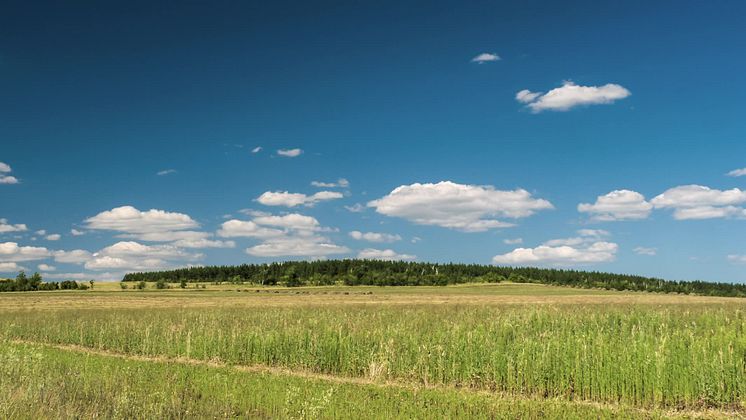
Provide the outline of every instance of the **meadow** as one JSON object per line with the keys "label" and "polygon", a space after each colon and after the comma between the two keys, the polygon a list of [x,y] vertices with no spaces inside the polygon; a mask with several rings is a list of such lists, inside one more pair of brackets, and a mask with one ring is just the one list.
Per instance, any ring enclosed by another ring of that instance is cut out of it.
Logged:
{"label": "meadow", "polygon": [[500,283],[431,287],[256,287],[229,285],[152,290],[121,290],[117,284],[96,284],[93,290],[13,293],[0,294],[0,392],[9,397],[0,401],[0,417],[37,417],[176,418],[229,417],[289,418],[539,418],[580,418],[743,417],[746,413],[746,299],[581,289],[531,284]]}

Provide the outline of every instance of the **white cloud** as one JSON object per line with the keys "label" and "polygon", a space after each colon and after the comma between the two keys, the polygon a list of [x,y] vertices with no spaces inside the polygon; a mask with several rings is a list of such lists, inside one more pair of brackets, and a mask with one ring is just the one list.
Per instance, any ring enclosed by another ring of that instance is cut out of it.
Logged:
{"label": "white cloud", "polygon": [[637,247],[633,249],[633,253],[640,255],[651,256],[655,256],[657,253],[657,248],[641,247]]}
{"label": "white cloud", "polygon": [[0,262],[17,262],[37,260],[46,258],[51,255],[50,251],[43,247],[20,246],[15,242],[5,242],[0,244]]}
{"label": "white cloud", "polygon": [[132,241],[121,241],[102,249],[93,255],[93,257],[107,256],[118,257],[155,257],[167,259],[195,259],[199,258],[199,254],[190,254],[183,250],[172,245],[147,245]]}
{"label": "white cloud", "polygon": [[260,146],[257,146],[251,150],[251,153],[255,154],[260,152],[264,149]]}
{"label": "white cloud", "polygon": [[602,230],[583,229],[578,231],[579,236],[571,238],[550,240],[535,248],[518,248],[508,253],[493,257],[493,264],[521,265],[532,264],[544,264],[562,266],[608,262],[614,260],[619,246],[615,243],[602,240],[601,238],[610,234]]}
{"label": "white cloud", "polygon": [[366,241],[379,243],[400,241],[402,239],[400,235],[396,234],[390,234],[382,233],[370,232],[350,231],[349,236],[356,240],[362,240]]}
{"label": "white cloud", "polygon": [[42,263],[37,266],[40,271],[46,271],[44,272],[55,271],[56,269],[57,268],[51,265],[45,264],[44,264]]}
{"label": "white cloud", "polygon": [[88,251],[80,249],[68,251],[61,250],[52,252],[56,262],[65,263],[78,264],[82,264],[91,259],[93,254]]}
{"label": "white cloud", "polygon": [[698,185],[686,185],[672,188],[650,200],[654,207],[660,209],[670,208],[674,210],[674,218],[678,220],[741,217],[746,217],[746,209],[736,206],[746,202],[746,192],[737,188],[724,191]]}
{"label": "white cloud", "polygon": [[321,191],[309,196],[299,193],[290,193],[286,191],[281,191],[275,192],[267,191],[257,198],[258,202],[264,205],[271,206],[279,206],[294,207],[299,205],[312,206],[319,202],[343,198],[343,194],[331,191]]}
{"label": "white cloud", "polygon": [[11,166],[7,164],[0,161],[0,184],[18,184],[20,181],[15,177],[8,174],[12,171]]}
{"label": "white cloud", "polygon": [[312,186],[322,188],[349,188],[350,184],[348,180],[344,178],[340,178],[335,182],[330,182],[312,181],[311,184]]}
{"label": "white cloud", "polygon": [[515,98],[518,102],[525,103],[529,103],[534,101],[537,97],[541,96],[541,92],[532,92],[528,90],[525,89],[520,91],[516,94]]}
{"label": "white cloud", "polygon": [[84,268],[92,270],[115,269],[120,270],[148,270],[165,268],[173,266],[175,262],[196,261],[204,256],[200,254],[192,254],[172,245],[146,245],[131,241],[120,241],[93,254],[91,259],[85,262]]}
{"label": "white cloud", "polygon": [[25,224],[9,224],[7,219],[3,218],[0,221],[0,233],[23,232],[29,230]]}
{"label": "white cloud", "polygon": [[99,257],[95,257],[91,260],[85,263],[85,268],[91,270],[121,269],[122,270],[154,270],[169,268],[169,263],[164,260],[156,258],[147,258],[134,260],[130,260],[123,258],[107,256],[101,256]]}
{"label": "white cloud", "polygon": [[24,270],[25,268],[21,266],[14,262],[0,262],[0,272],[6,273],[9,272],[14,272]]}
{"label": "white cloud", "polygon": [[128,233],[129,234],[145,234],[169,232],[194,228],[200,226],[191,217],[185,214],[173,212],[167,212],[163,210],[153,209],[146,211],[141,211],[131,206],[124,206],[105,211],[100,213],[90,218],[86,219],[87,228],[101,230],[110,230]]}
{"label": "white cloud", "polygon": [[742,168],[740,169],[736,169],[731,171],[727,173],[727,176],[736,177],[746,176],[746,168]]}
{"label": "white cloud", "polygon": [[480,64],[488,62],[493,62],[498,61],[501,59],[497,54],[491,53],[481,53],[471,59],[471,62],[475,62]]}
{"label": "white cloud", "polygon": [[647,218],[650,214],[653,208],[652,204],[646,201],[644,196],[637,192],[629,190],[616,190],[597,197],[596,202],[592,204],[586,203],[579,204],[577,208],[580,213],[589,213],[592,220],[601,221],[639,220]]}
{"label": "white cloud", "polygon": [[355,213],[359,213],[365,211],[366,208],[367,207],[360,203],[357,203],[351,206],[344,206],[345,209],[351,212]]}
{"label": "white cloud", "polygon": [[293,148],[295,149],[280,149],[276,151],[279,156],[293,158],[299,156],[303,153],[303,150],[298,148]]}
{"label": "white cloud", "polygon": [[38,235],[42,235],[41,236],[46,235],[46,230],[42,229],[41,230],[37,230],[35,233]]}
{"label": "white cloud", "polygon": [[174,169],[163,169],[165,170],[158,171],[157,174],[159,176],[163,176],[176,173],[178,172]]}
{"label": "white cloud", "polygon": [[78,230],[73,228],[70,232],[73,236],[80,236],[85,235],[85,232],[80,230]]}
{"label": "white cloud", "polygon": [[262,257],[277,257],[288,256],[311,257],[321,258],[329,255],[340,254],[344,254],[350,251],[348,248],[331,243],[328,239],[317,235],[310,236],[292,236],[273,238],[269,239],[258,245],[246,249],[246,253],[250,255]]}
{"label": "white cloud", "polygon": [[278,216],[262,214],[255,217],[250,221],[230,220],[223,223],[217,233],[220,237],[243,237],[259,239],[261,243],[248,248],[244,251],[250,255],[262,257],[273,257],[292,256],[322,258],[329,255],[349,253],[349,249],[335,244],[330,240],[319,233],[330,230],[321,226],[316,218],[295,213]]}
{"label": "white cloud", "polygon": [[0,184],[18,184],[20,181],[15,177],[14,176],[0,175]]}
{"label": "white cloud", "polygon": [[202,239],[186,239],[178,240],[172,243],[175,246],[186,248],[193,248],[197,249],[210,248],[235,248],[235,241],[226,241],[206,239]]}
{"label": "white cloud", "polygon": [[746,255],[737,255],[733,254],[735,255],[728,255],[727,258],[731,263],[740,264],[746,264]]}
{"label": "white cloud", "polygon": [[357,256],[358,259],[376,260],[397,261],[405,261],[412,260],[416,259],[416,255],[400,254],[391,249],[386,249],[382,250],[378,249],[368,248],[359,252]]}
{"label": "white cloud", "polygon": [[57,241],[61,239],[61,235],[59,234],[51,234],[46,236],[46,240],[51,241]]}
{"label": "white cloud", "polygon": [[514,238],[512,239],[505,239],[504,238],[503,243],[510,245],[515,245],[524,243],[522,238]]}
{"label": "white cloud", "polygon": [[436,183],[402,185],[380,199],[369,202],[367,206],[375,208],[378,213],[394,217],[400,217],[418,224],[439,226],[469,232],[479,232],[491,229],[514,226],[512,224],[495,219],[495,217],[520,218],[529,216],[540,210],[553,209],[552,204],[547,200],[533,198],[528,191],[521,189],[510,191],[497,190],[490,186],[466,185],[447,181]]}
{"label": "white cloud", "polygon": [[20,181],[15,177],[8,174],[12,171],[11,166],[7,164],[0,161],[0,184],[16,184]]}
{"label": "white cloud", "polygon": [[253,219],[257,224],[295,230],[320,230],[320,224],[316,218],[295,213],[278,216],[260,216]]}
{"label": "white cloud", "polygon": [[601,104],[611,104],[617,100],[624,99],[632,94],[627,89],[617,84],[608,84],[601,86],[579,86],[570,81],[565,81],[561,87],[553,89],[546,93],[523,90],[517,93],[516,100],[526,105],[532,112],[537,113],[545,110],[560,111],[566,111],[578,106],[583,106]]}
{"label": "white cloud", "polygon": [[238,237],[259,238],[267,238],[284,235],[283,230],[268,228],[260,225],[252,221],[245,221],[233,219],[222,223],[221,227],[217,232],[217,236],[228,238]]}

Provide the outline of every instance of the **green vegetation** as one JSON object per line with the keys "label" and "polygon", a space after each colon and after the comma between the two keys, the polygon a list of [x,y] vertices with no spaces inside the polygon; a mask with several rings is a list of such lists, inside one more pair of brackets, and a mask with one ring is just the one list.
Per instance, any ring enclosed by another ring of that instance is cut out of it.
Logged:
{"label": "green vegetation", "polygon": [[446,285],[479,282],[495,283],[505,281],[520,283],[535,283],[571,287],[690,294],[718,296],[746,297],[746,284],[714,283],[699,281],[668,281],[656,278],[608,273],[523,267],[519,268],[460,264],[440,264],[392,261],[352,260],[304,261],[263,264],[247,264],[236,266],[219,266],[193,267],[167,271],[126,274],[123,282],[158,281],[178,283],[187,282],[227,282],[241,284],[246,282],[259,285],[271,285],[282,284],[289,287],[343,284],[351,286],[367,285],[382,286],[397,286]]}
{"label": "green vegetation", "polygon": [[746,300],[730,298],[589,290],[514,283],[403,287],[342,286],[237,288],[229,285],[182,289],[175,282],[160,290],[153,283],[143,291],[98,284],[94,291],[30,293],[0,296],[0,393],[11,397],[0,400],[0,418],[15,417],[193,418],[214,417],[349,418],[593,418],[720,417],[746,415]]}
{"label": "green vegetation", "polygon": [[0,402],[0,418],[277,418],[313,419],[320,418],[352,419],[367,418],[528,418],[659,418],[663,413],[656,411],[649,412],[624,407],[575,404],[560,400],[541,401],[504,398],[449,389],[413,389],[338,382],[280,374],[247,372],[227,367],[215,367],[169,362],[148,362],[96,355],[86,355],[47,347],[0,342],[0,392],[4,397]]}
{"label": "green vegetation", "polygon": [[22,270],[14,280],[8,279],[0,279],[0,292],[21,291],[32,291],[69,290],[86,289],[87,286],[79,284],[74,281],[52,282],[52,283],[43,282],[42,276],[38,272],[29,277]]}

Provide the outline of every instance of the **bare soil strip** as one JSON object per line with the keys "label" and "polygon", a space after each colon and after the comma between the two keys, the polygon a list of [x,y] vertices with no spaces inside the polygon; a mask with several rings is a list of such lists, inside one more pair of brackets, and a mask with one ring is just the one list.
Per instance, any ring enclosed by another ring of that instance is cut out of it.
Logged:
{"label": "bare soil strip", "polygon": [[[342,384],[398,388],[414,391],[425,389],[446,390],[491,396],[503,399],[517,399],[533,401],[547,401],[542,399],[498,393],[485,390],[478,390],[466,388],[460,388],[450,385],[415,384],[398,381],[383,381],[366,378],[338,376],[302,370],[295,370],[279,367],[263,365],[234,365],[215,360],[203,360],[181,357],[146,356],[121,353],[108,350],[103,350],[72,344],[58,344],[16,339],[11,339],[11,343],[22,345],[42,346],[59,350],[97,356],[112,357],[126,360],[150,363],[171,363],[218,368],[226,368],[244,372],[275,375],[281,375]],[[658,414],[672,417],[695,418],[746,418],[746,413],[742,410],[705,409],[701,410],[653,410],[625,405],[624,408],[638,411],[641,415],[650,414]],[[558,400],[563,403],[582,405],[608,409],[616,411],[623,405],[590,401],[572,401]]]}

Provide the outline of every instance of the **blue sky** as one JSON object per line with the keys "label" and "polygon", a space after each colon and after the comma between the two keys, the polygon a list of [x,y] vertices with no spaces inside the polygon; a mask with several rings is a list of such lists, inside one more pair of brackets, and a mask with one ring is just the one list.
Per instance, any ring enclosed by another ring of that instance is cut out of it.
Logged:
{"label": "blue sky", "polygon": [[0,253],[0,275],[12,276],[18,269],[39,270],[49,279],[78,278],[117,279],[126,271],[204,264],[230,264],[293,259],[362,257],[569,267],[685,279],[746,282],[746,170],[746,120],[742,103],[746,88],[746,38],[741,19],[746,11],[744,2],[562,2],[375,2],[291,2],[129,3],[122,5],[8,2],[0,18]]}

